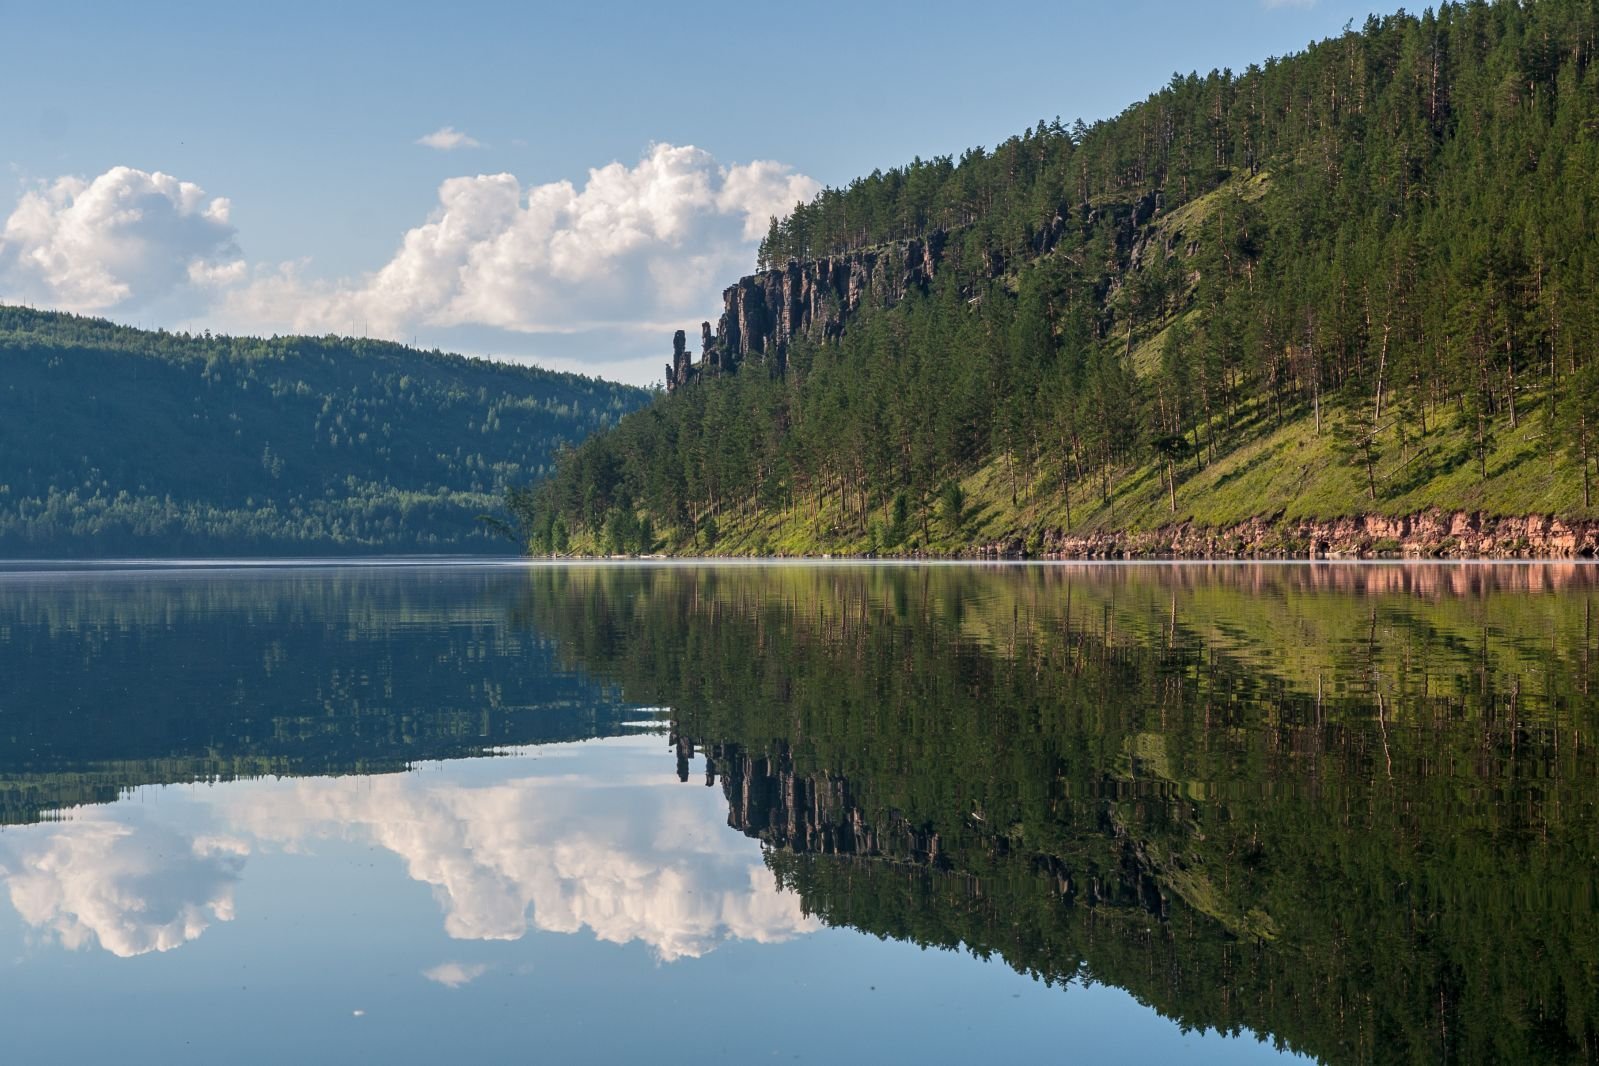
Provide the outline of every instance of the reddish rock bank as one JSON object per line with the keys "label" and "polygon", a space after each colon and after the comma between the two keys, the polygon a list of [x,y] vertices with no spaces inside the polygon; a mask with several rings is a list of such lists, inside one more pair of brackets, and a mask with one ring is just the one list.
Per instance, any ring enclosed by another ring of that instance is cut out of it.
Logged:
{"label": "reddish rock bank", "polygon": [[[1052,531],[1043,539],[1043,556],[1050,558],[1196,557],[1241,557],[1246,558],[1401,555],[1411,557],[1468,558],[1570,558],[1599,556],[1599,520],[1563,519],[1548,516],[1494,517],[1479,513],[1431,511],[1403,517],[1369,515],[1327,520],[1289,520],[1261,518],[1221,529],[1182,523],[1147,532],[1113,532],[1082,534]],[[1009,554],[1010,545],[991,545],[983,554]]]}

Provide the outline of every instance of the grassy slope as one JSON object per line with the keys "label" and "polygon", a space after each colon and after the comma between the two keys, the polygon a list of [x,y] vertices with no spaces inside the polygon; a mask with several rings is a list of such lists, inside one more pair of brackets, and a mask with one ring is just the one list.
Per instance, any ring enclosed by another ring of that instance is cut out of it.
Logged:
{"label": "grassy slope", "polygon": [[[1363,469],[1337,454],[1330,423],[1341,412],[1328,410],[1318,436],[1313,413],[1243,433],[1240,442],[1203,468],[1191,461],[1177,472],[1176,513],[1172,512],[1163,472],[1152,464],[1124,470],[1112,486],[1109,502],[1101,501],[1098,483],[1074,485],[1068,522],[1066,499],[1053,475],[1022,486],[1013,505],[1009,464],[1002,458],[992,460],[962,480],[969,516],[958,534],[941,517],[928,517],[925,551],[948,556],[977,545],[1019,540],[1025,544],[1046,529],[1080,534],[1152,530],[1181,523],[1221,529],[1256,518],[1327,519],[1364,514],[1409,515],[1432,509],[1478,511],[1500,516],[1546,514],[1596,519],[1599,509],[1582,507],[1581,474],[1575,462],[1563,453],[1551,460],[1542,413],[1526,415],[1516,430],[1500,428],[1488,457],[1488,478],[1483,480],[1473,447],[1474,428],[1447,410],[1429,413],[1429,432],[1400,448],[1392,429],[1382,437],[1383,455],[1376,467],[1378,499],[1370,500]],[[921,525],[914,517],[911,543],[885,551],[867,536],[838,534],[837,512],[825,507],[814,521],[805,513],[725,520],[715,553],[737,555],[775,553],[787,555],[900,553],[921,542]]]}
{"label": "grassy slope", "polygon": [[[1473,449],[1473,426],[1462,424],[1452,411],[1433,411],[1427,434],[1402,448],[1391,428],[1382,438],[1384,454],[1376,466],[1377,500],[1369,498],[1364,469],[1337,454],[1330,423],[1340,412],[1325,412],[1320,435],[1311,413],[1276,428],[1265,426],[1243,435],[1243,441],[1202,469],[1192,463],[1179,472],[1175,515],[1161,473],[1153,465],[1131,470],[1116,484],[1109,504],[1099,502],[1092,486],[1086,490],[1091,499],[1076,505],[1069,528],[1075,531],[1144,530],[1180,522],[1220,528],[1256,517],[1323,519],[1367,513],[1404,516],[1433,508],[1482,511],[1498,515],[1546,513],[1593,516],[1582,508],[1580,472],[1568,456],[1550,459],[1544,419],[1537,415],[1524,417],[1516,430],[1501,429],[1487,460],[1488,477],[1484,480]],[[968,480],[968,491],[983,512],[981,534],[1000,534],[1041,524],[1066,529],[1064,502],[1042,491],[1012,507],[1004,464],[990,464]]]}
{"label": "grassy slope", "polygon": [[[917,548],[935,555],[953,555],[977,545],[1019,540],[1025,544],[1046,529],[1080,534],[1152,530],[1181,523],[1221,529],[1256,518],[1327,519],[1365,514],[1411,515],[1432,509],[1478,511],[1498,516],[1553,514],[1577,518],[1599,518],[1599,508],[1583,508],[1580,470],[1567,454],[1550,458],[1543,415],[1525,416],[1516,430],[1500,429],[1488,457],[1488,478],[1483,480],[1473,448],[1473,429],[1447,410],[1429,414],[1429,432],[1400,448],[1391,429],[1382,439],[1384,453],[1376,468],[1378,499],[1369,499],[1364,469],[1337,455],[1330,423],[1340,412],[1327,410],[1318,436],[1313,415],[1303,415],[1277,428],[1258,428],[1202,469],[1193,461],[1178,470],[1175,514],[1172,510],[1163,473],[1152,464],[1124,470],[1112,486],[1109,502],[1101,501],[1098,483],[1074,485],[1068,522],[1066,499],[1053,475],[1022,486],[1013,505],[1009,464],[1002,458],[992,460],[962,480],[969,515],[958,533],[938,516],[927,517],[925,543],[918,515],[907,543],[888,549],[857,533],[841,533],[837,510],[825,506],[813,520],[806,512],[726,517],[713,553],[731,555],[906,554]],[[703,554],[703,546],[677,545],[680,554]]]}

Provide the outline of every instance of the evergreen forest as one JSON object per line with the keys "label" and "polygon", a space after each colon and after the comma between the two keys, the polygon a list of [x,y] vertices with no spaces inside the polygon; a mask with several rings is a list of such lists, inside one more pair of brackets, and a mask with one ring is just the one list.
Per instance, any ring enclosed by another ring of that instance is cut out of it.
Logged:
{"label": "evergreen forest", "polygon": [[[690,381],[577,448],[542,485],[523,484],[510,499],[532,552],[956,554],[999,543],[1031,552],[1070,534],[1441,511],[1594,519],[1599,464],[1599,16],[1596,0],[1470,1],[1369,19],[1299,53],[1232,70],[1173,75],[1167,85],[1108,121],[1044,122],[998,144],[873,172],[771,221],[752,285],[818,284],[841,264],[853,272],[847,300],[828,289],[813,314],[789,303],[772,312],[781,325],[737,358],[710,350]],[[936,251],[936,269],[914,273],[882,268]]]}
{"label": "evergreen forest", "polygon": [[612,424],[648,399],[646,391],[577,376],[345,337],[246,338],[137,330],[90,318],[0,306],[0,557],[272,553],[475,552],[515,550],[479,515],[501,516],[505,490],[544,475],[560,449]]}

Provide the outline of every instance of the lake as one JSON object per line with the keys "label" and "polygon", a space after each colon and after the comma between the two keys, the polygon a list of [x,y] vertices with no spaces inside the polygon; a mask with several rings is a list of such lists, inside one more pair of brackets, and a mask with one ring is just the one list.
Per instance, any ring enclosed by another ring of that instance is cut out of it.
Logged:
{"label": "lake", "polygon": [[1599,1053],[1599,568],[1581,564],[542,565],[506,562],[0,566],[0,985],[9,1061],[1060,1061],[1592,1061]]}

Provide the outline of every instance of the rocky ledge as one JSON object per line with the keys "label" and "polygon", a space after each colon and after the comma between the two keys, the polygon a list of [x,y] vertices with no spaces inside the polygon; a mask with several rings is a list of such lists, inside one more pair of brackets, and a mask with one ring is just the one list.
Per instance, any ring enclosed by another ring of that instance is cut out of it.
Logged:
{"label": "rocky ledge", "polygon": [[765,362],[782,373],[790,343],[796,338],[831,339],[841,335],[846,320],[867,300],[878,306],[891,307],[913,290],[925,290],[939,268],[947,236],[941,229],[923,238],[806,262],[791,260],[786,266],[745,277],[723,292],[724,308],[714,332],[709,321],[701,324],[701,354],[697,363],[688,351],[685,331],[674,335],[672,363],[666,367],[668,390],[674,390],[701,375],[730,372],[746,361]]}
{"label": "rocky ledge", "polygon": [[[709,321],[700,324],[700,357],[691,354],[686,331],[676,331],[664,382],[671,392],[700,377],[733,372],[745,362],[767,365],[773,373],[784,373],[790,344],[799,337],[821,342],[838,338],[862,305],[890,308],[914,292],[924,292],[948,264],[962,261],[959,232],[936,228],[915,237],[805,261],[790,259],[785,265],[744,277],[723,292],[723,310],[714,329]],[[1031,259],[1050,253],[1068,232],[1093,233],[1110,224],[1117,256],[1129,265],[1182,248],[1192,255],[1195,243],[1180,230],[1155,224],[1163,204],[1154,193],[1127,202],[1072,205],[1063,203],[1033,231],[1026,247],[1013,253]],[[1012,265],[1001,250],[985,247],[965,255],[962,270],[968,280],[999,278]]]}
{"label": "rocky ledge", "polygon": [[[1181,523],[1150,531],[1079,534],[1053,530],[1043,538],[1039,554],[1053,559],[1167,557],[1190,558],[1273,558],[1397,556],[1419,558],[1592,558],[1599,555],[1599,520],[1558,518],[1544,515],[1497,517],[1478,512],[1434,510],[1407,516],[1366,515],[1326,520],[1289,520],[1265,517],[1223,528]],[[1017,541],[983,545],[978,555],[1020,555],[1026,546]]]}

